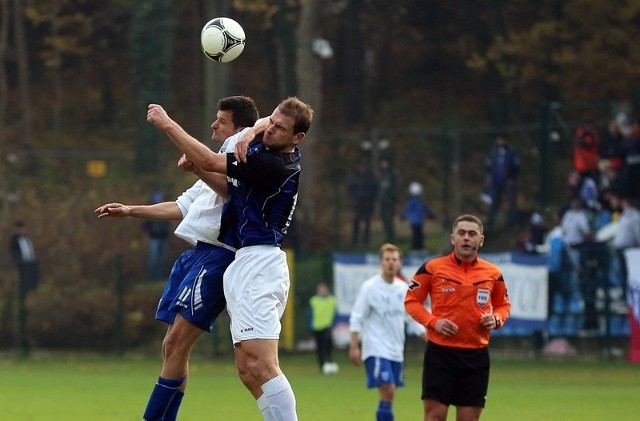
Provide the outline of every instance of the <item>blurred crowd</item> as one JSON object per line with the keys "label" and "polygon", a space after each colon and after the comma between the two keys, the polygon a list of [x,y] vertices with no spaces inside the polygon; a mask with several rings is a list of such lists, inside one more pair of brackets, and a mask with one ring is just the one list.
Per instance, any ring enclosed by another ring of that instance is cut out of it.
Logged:
{"label": "blurred crowd", "polygon": [[631,121],[625,113],[619,113],[610,123],[607,133],[600,134],[593,125],[584,125],[576,128],[573,141],[573,167],[567,177],[568,194],[566,202],[552,218],[557,217],[547,225],[543,214],[536,212],[531,215],[529,231],[519,245],[520,251],[534,253],[548,253],[549,277],[549,315],[557,315],[557,333],[571,330],[567,325],[575,314],[580,314],[577,330],[584,335],[591,335],[603,331],[601,314],[623,314],[627,312],[627,266],[624,250],[640,246],[640,123]]}

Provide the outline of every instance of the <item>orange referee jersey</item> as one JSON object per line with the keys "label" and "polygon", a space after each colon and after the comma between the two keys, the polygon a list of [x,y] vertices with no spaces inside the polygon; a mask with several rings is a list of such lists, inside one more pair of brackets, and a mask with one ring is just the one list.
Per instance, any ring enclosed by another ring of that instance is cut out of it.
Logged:
{"label": "orange referee jersey", "polygon": [[[511,307],[505,283],[499,268],[493,264],[479,258],[470,263],[461,261],[453,253],[433,258],[420,267],[410,282],[410,288],[405,298],[405,310],[417,321],[426,327],[429,340],[440,345],[458,348],[476,349],[487,346],[491,332],[479,323],[483,314],[492,313],[498,317],[502,326],[509,316]],[[447,336],[434,331],[435,322],[442,318],[449,319],[459,327],[455,336]],[[426,309],[424,303],[429,295],[431,312]]]}

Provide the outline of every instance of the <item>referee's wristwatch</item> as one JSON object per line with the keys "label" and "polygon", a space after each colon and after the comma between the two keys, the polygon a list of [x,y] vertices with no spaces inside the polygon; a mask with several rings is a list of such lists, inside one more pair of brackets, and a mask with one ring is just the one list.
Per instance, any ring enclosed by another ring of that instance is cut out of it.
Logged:
{"label": "referee's wristwatch", "polygon": [[494,329],[496,329],[500,328],[501,324],[501,321],[499,317],[494,315],[495,325]]}

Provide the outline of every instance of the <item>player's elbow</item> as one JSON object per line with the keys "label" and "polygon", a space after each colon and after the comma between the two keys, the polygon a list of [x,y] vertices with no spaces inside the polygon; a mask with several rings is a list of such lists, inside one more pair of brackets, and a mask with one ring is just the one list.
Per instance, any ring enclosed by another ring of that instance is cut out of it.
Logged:
{"label": "player's elbow", "polygon": [[209,155],[207,155],[201,158],[201,162],[198,166],[204,171],[213,172],[220,174],[226,174],[226,157],[222,154],[218,154],[214,153]]}

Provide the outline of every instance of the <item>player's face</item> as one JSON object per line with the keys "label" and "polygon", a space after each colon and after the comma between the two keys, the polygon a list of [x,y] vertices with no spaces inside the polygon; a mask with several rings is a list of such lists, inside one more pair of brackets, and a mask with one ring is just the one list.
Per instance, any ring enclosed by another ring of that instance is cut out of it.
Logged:
{"label": "player's face", "polygon": [[382,270],[382,274],[383,278],[388,279],[392,279],[398,275],[400,271],[402,263],[401,258],[399,252],[395,251],[384,251],[380,260],[380,265]]}
{"label": "player's face", "polygon": [[217,113],[216,118],[211,125],[212,133],[212,140],[219,143],[223,143],[226,139],[234,134],[238,133],[243,128],[235,126],[232,120],[233,112],[228,110],[224,111],[219,110]]}
{"label": "player's face", "polygon": [[295,148],[295,146],[301,142],[304,137],[304,133],[294,133],[294,118],[282,113],[277,107],[269,118],[269,123],[264,132],[263,137],[263,143],[268,149],[283,152],[292,152]]}
{"label": "player's face", "polygon": [[460,221],[456,226],[451,236],[451,244],[453,245],[456,256],[462,260],[471,261],[476,257],[478,250],[482,245],[484,240],[484,236],[480,231],[480,227],[475,223],[468,221]]}

